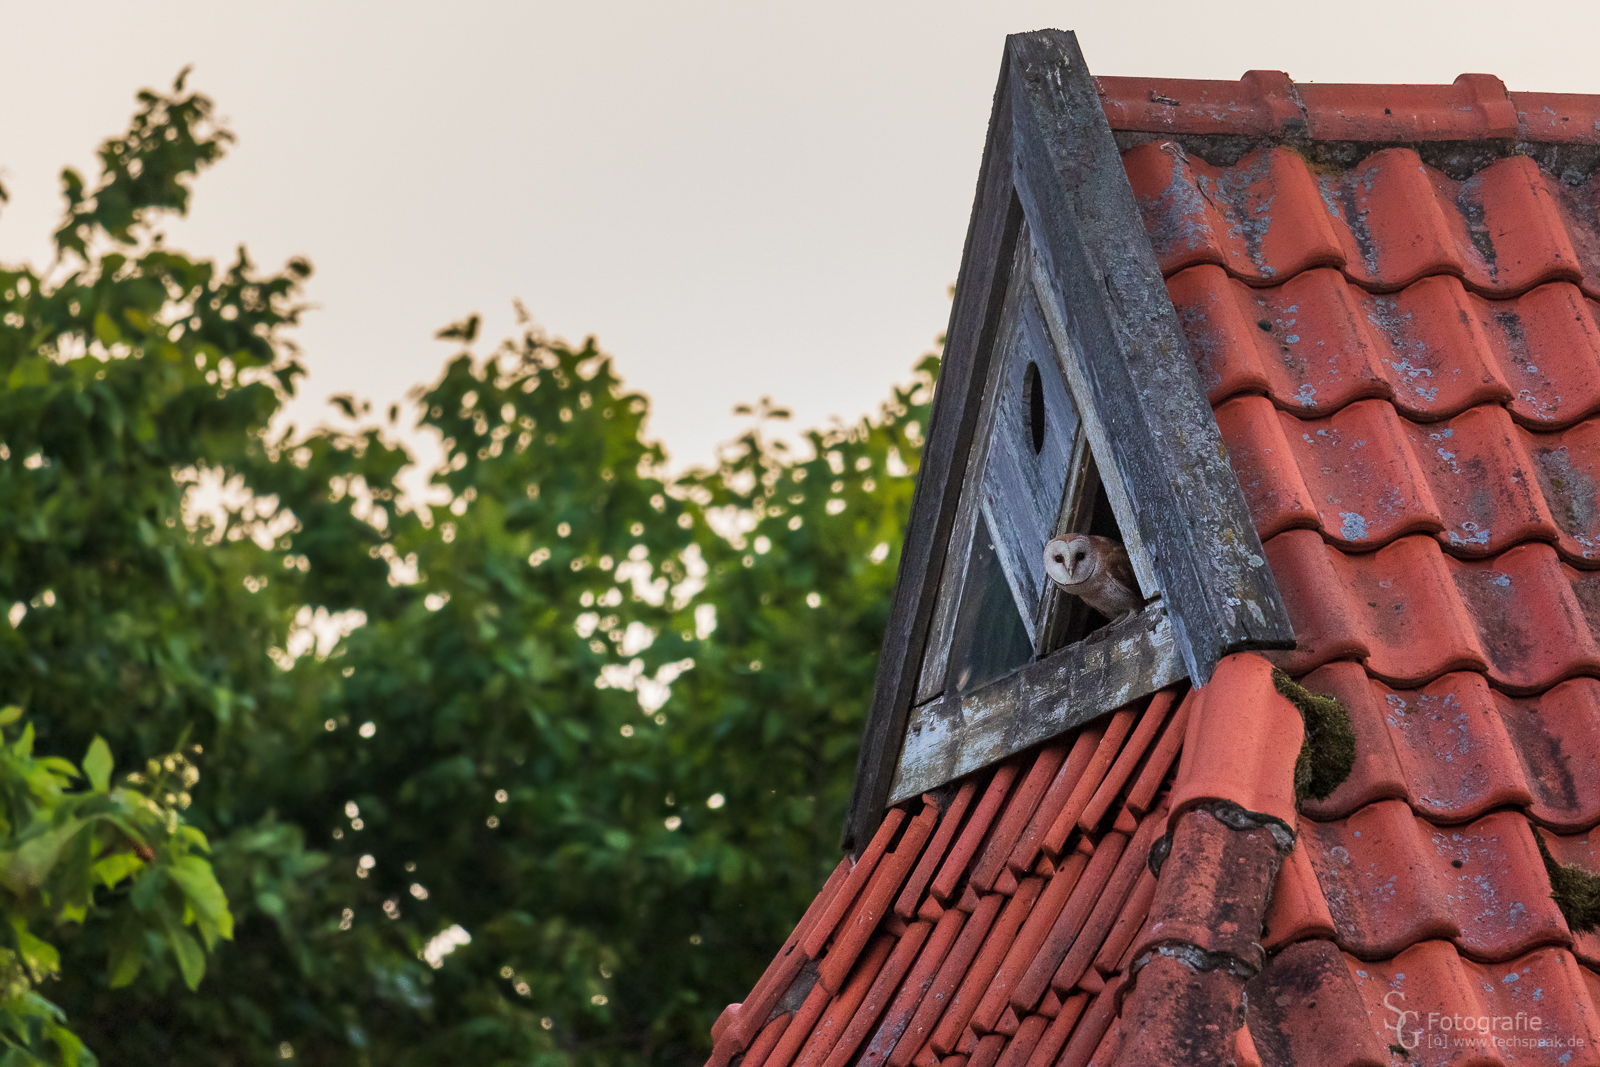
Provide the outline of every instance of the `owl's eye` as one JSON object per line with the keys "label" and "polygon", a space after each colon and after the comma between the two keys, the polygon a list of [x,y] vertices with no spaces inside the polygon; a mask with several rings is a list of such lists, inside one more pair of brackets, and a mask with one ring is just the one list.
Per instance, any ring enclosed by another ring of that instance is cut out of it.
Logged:
{"label": "owl's eye", "polygon": [[1076,553],[1075,552],[1073,562],[1075,564],[1083,562],[1087,557],[1087,553],[1083,551],[1080,551]]}
{"label": "owl's eye", "polygon": [[1053,561],[1059,564],[1064,562],[1064,558],[1061,554],[1057,553],[1052,556]]}

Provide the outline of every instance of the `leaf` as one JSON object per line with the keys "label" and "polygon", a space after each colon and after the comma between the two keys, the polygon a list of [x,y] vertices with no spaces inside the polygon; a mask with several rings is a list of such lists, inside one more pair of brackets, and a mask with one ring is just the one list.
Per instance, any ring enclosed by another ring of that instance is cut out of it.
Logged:
{"label": "leaf", "polygon": [[13,704],[0,708],[0,726],[8,725],[18,720],[22,714],[22,707]]}
{"label": "leaf", "polygon": [[83,762],[83,769],[95,791],[104,792],[108,790],[113,768],[113,759],[109,747],[102,737],[96,735],[91,742]]}
{"label": "leaf", "polygon": [[167,943],[177,961],[185,983],[192,993],[197,989],[205,971],[205,955],[200,945],[188,931],[175,924],[170,918],[166,918],[165,923]]}
{"label": "leaf", "polygon": [[59,972],[60,968],[60,960],[59,953],[55,947],[28,932],[19,917],[13,917],[12,924],[16,935],[18,948],[35,981],[40,981]]}
{"label": "leaf", "polygon": [[0,873],[0,882],[13,892],[20,895],[41,885],[48,876],[63,848],[84,825],[83,820],[73,819],[67,822],[28,839],[12,853],[0,855],[5,857],[4,871]]}
{"label": "leaf", "polygon": [[143,928],[132,913],[127,913],[117,925],[109,940],[108,979],[112,988],[120,988],[132,984],[142,967],[146,941]]}
{"label": "leaf", "polygon": [[114,853],[96,862],[92,870],[93,876],[108,888],[112,888],[124,879],[134,874],[144,866],[144,861],[132,852],[123,851]]}
{"label": "leaf", "polygon": [[196,916],[202,935],[209,949],[218,937],[231,940],[233,935],[233,922],[225,893],[215,877],[211,864],[198,856],[186,855],[175,860],[168,869],[169,876],[183,891]]}

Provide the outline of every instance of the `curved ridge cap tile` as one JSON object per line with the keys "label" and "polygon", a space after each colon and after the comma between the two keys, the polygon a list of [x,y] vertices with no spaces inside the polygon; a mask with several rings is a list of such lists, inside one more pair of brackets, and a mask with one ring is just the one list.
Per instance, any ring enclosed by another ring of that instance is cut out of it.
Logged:
{"label": "curved ridge cap tile", "polygon": [[1444,675],[1421,689],[1395,691],[1377,680],[1370,683],[1368,706],[1378,708],[1404,778],[1411,807],[1434,823],[1454,823],[1472,820],[1493,809],[1506,807],[1527,808],[1534,798],[1523,772],[1525,758],[1514,743],[1486,678],[1472,671]]}
{"label": "curved ridge cap tile", "polygon": [[1292,621],[1300,648],[1274,657],[1291,675],[1300,675],[1335,659],[1365,658],[1369,672],[1399,685],[1417,685],[1454,669],[1487,670],[1490,664],[1437,540],[1426,536],[1405,536],[1372,553],[1349,556],[1325,544],[1313,530],[1290,530],[1266,542],[1266,553]]}
{"label": "curved ridge cap tile", "polygon": [[[1344,960],[1373,1024],[1391,1035],[1398,1008],[1416,1013],[1405,1019],[1406,1033],[1443,1034],[1439,1020],[1429,1018],[1429,1013],[1460,1018],[1513,1019],[1509,1036],[1537,1038],[1560,1034],[1568,1043],[1567,1048],[1586,1047],[1592,1050],[1600,1038],[1595,1009],[1574,953],[1563,949],[1545,947],[1504,963],[1480,964],[1462,958],[1448,942],[1432,941],[1415,945],[1391,960],[1363,962],[1347,955]],[[1540,1031],[1530,1030],[1533,1017],[1541,1020]],[[1561,1062],[1553,1057],[1542,1062]]]}
{"label": "curved ridge cap tile", "polygon": [[1593,742],[1600,736],[1600,682],[1592,678],[1577,678],[1562,683],[1535,698],[1513,698],[1497,694],[1496,701],[1503,722],[1517,752],[1524,778],[1533,798],[1527,810],[1541,824],[1564,834],[1589,829],[1600,823],[1600,747]]}
{"label": "curved ridge cap tile", "polygon": [[1129,1065],[1226,1064],[1234,1062],[1237,1028],[1243,1020],[1244,980],[1226,969],[1195,972],[1185,963],[1170,956],[1158,956],[1139,971],[1124,1002],[1121,1017],[1124,1036],[1116,1063]]}
{"label": "curved ridge cap tile", "polygon": [[1208,685],[1196,691],[1189,715],[1183,758],[1170,801],[1169,827],[1175,828],[1183,811],[1210,800],[1229,801],[1248,811],[1269,815],[1292,827],[1295,817],[1293,774],[1305,730],[1298,710],[1274,688],[1271,663],[1255,653],[1236,653],[1220,660]]}
{"label": "curved ridge cap tile", "polygon": [[1179,134],[1224,132],[1252,136],[1269,136],[1295,129],[1304,130],[1305,121],[1288,74],[1276,71],[1249,71],[1238,81],[1105,76],[1094,79],[1110,127],[1117,131]]}
{"label": "curved ridge cap tile", "polygon": [[1252,1038],[1265,1063],[1276,1065],[1293,1064],[1311,1067],[1386,1067],[1394,1062],[1376,1028],[1382,1016],[1369,1021],[1367,1008],[1341,953],[1330,941],[1320,939],[1297,942],[1275,955],[1247,986],[1247,1021]]}
{"label": "curved ridge cap tile", "polygon": [[1264,960],[1260,938],[1268,902],[1281,857],[1277,838],[1267,827],[1237,831],[1201,808],[1182,815],[1173,833],[1171,852],[1163,863],[1146,924],[1137,937],[1132,954],[1136,960],[1166,945],[1191,946],[1207,954],[1230,957],[1254,971]]}
{"label": "curved ridge cap tile", "polygon": [[1519,119],[1519,140],[1563,144],[1600,144],[1600,98],[1595,95],[1533,92],[1510,92],[1509,96]]}
{"label": "curved ridge cap tile", "polygon": [[1329,823],[1303,823],[1303,840],[1331,915],[1340,947],[1363,959],[1388,958],[1424,940],[1451,940],[1465,954],[1480,960],[1505,960],[1543,944],[1569,945],[1572,935],[1552,899],[1532,830],[1520,813],[1497,811],[1466,825],[1436,827],[1412,813],[1402,801],[1386,801],[1367,806],[1347,819]]}
{"label": "curved ridge cap tile", "polygon": [[1510,139],[1518,137],[1518,116],[1501,81],[1493,75],[1462,74],[1451,85],[1407,85],[1335,83],[1304,83],[1296,86],[1307,115],[1311,136],[1316,140],[1411,141]]}

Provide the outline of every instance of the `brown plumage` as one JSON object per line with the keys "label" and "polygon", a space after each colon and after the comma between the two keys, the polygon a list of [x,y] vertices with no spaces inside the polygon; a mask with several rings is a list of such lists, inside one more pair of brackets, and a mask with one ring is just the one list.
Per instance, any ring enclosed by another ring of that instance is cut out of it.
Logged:
{"label": "brown plumage", "polygon": [[1101,535],[1079,534],[1052,540],[1045,546],[1044,559],[1046,572],[1052,581],[1066,592],[1078,596],[1093,609],[1114,621],[1141,608],[1144,603],[1125,547]]}

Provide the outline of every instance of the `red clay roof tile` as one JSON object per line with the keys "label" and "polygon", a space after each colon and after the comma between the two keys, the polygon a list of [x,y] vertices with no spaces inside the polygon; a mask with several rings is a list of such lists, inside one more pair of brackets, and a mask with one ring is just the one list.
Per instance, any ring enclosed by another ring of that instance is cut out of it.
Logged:
{"label": "red clay roof tile", "polygon": [[1039,1040],[1027,1062],[1026,1067],[1051,1067],[1089,1002],[1089,996],[1084,993],[1078,993],[1068,998],[1063,1002],[1050,1024],[1041,1035]]}
{"label": "red clay roof tile", "polygon": [[[790,1024],[768,1058],[766,1067],[787,1067],[792,1064],[808,1040],[813,1036],[825,1012],[834,999],[834,994],[818,982],[812,988],[799,1009],[795,1012]],[[881,957],[886,958],[888,949],[886,943],[881,951]],[[867,957],[873,955],[873,947],[869,946]]]}
{"label": "red clay roof tile", "polygon": [[1302,822],[1301,845],[1306,848],[1334,921],[1339,946],[1364,960],[1390,957],[1424,940],[1450,940],[1464,953],[1479,959],[1505,959],[1541,944],[1568,943],[1572,937],[1553,901],[1530,827],[1520,813],[1495,812],[1466,825],[1436,827],[1412,813],[1402,801],[1371,803],[1345,820],[1323,824]]}
{"label": "red clay roof tile", "polygon": [[1024,918],[969,1017],[972,1027],[981,1032],[992,1030],[1006,1007],[1015,984],[1036,955],[1090,861],[1090,857],[1082,853],[1075,853],[1046,884],[1037,901]]}
{"label": "red clay roof tile", "polygon": [[[833,932],[870,878],[906,816],[905,808],[897,808],[889,812],[868,846],[848,869],[847,876],[802,939],[804,951],[808,957],[815,958],[819,956]],[[820,895],[813,908],[822,902]]]}
{"label": "red clay roof tile", "polygon": [[795,1062],[797,1067],[820,1067],[824,1064],[870,990],[899,942],[894,937],[880,936],[872,941],[861,956],[846,983],[833,1000],[808,1038]]}
{"label": "red clay roof tile", "polygon": [[1004,869],[1008,858],[1067,756],[1069,746],[1063,742],[1044,746],[1033,760],[1032,765],[1008,800],[1005,811],[995,825],[969,878],[970,883],[982,893],[991,889]]}
{"label": "red clay roof tile", "polygon": [[[1094,833],[1143,758],[1179,696],[1177,690],[1169,689],[1154,694],[1139,715],[1137,724],[1077,821],[1078,829],[1085,833]],[[1122,832],[1131,833],[1134,827],[1116,826]]]}
{"label": "red clay roof tile", "polygon": [[967,917],[961,911],[951,910],[934,926],[894,999],[880,1021],[870,1041],[854,1062],[865,1067],[874,1067],[887,1061],[897,1067],[905,1067],[921,1046],[921,1038],[917,1039],[906,1048],[902,1057],[894,1056],[902,1043],[901,1038],[938,973],[946,955],[959,935]]}
{"label": "red clay roof tile", "polygon": [[1157,879],[1149,868],[1148,857],[1136,883],[1094,960],[1094,967],[1102,976],[1114,974],[1120,969],[1119,960],[1132,946],[1133,940],[1144,926],[1157,886]]}
{"label": "red clay roof tile", "polygon": [[1078,780],[1069,798],[1061,808],[1042,841],[1042,849],[1052,857],[1060,856],[1076,827],[1080,817],[1112,766],[1123,742],[1134,724],[1140,709],[1130,706],[1117,710],[1106,723],[1103,734],[1083,774]]}
{"label": "red clay roof tile", "polygon": [[1196,972],[1184,961],[1159,954],[1137,973],[1123,1010],[1125,1035],[1120,1055],[1124,1061],[1152,1067],[1229,1064],[1234,1059],[1236,1029],[1243,1016],[1244,979],[1224,968]]}
{"label": "red clay roof tile", "polygon": [[[1084,977],[1118,919],[1131,891],[1141,875],[1148,873],[1148,862],[1151,845],[1165,831],[1165,820],[1159,812],[1146,818],[1124,851],[1067,954],[1051,979],[1051,989],[1064,995],[1069,994]],[[1099,976],[1095,973],[1090,980],[1097,980]]]}
{"label": "red clay roof tile", "polygon": [[771,1054],[790,1025],[793,1019],[793,1014],[786,1014],[773,1019],[762,1029],[745,1054],[741,1067],[764,1067],[769,1061]]}
{"label": "red clay roof tile", "polygon": [[[984,944],[996,917],[1008,900],[997,893],[983,898],[948,953],[906,1028],[902,1043],[911,1042],[919,1046],[931,1042],[933,1031],[948,1008],[959,985],[969,972],[974,959]],[[1024,910],[1039,891],[1040,881],[1030,878],[1018,887],[1024,901],[1019,906]],[[898,1048],[890,1061],[894,1065],[899,1054]],[[948,1051],[952,1043],[944,1043],[943,1050]]]}
{"label": "red clay roof tile", "polygon": [[1244,653],[1227,656],[1218,663],[1210,683],[1196,693],[1171,802],[1173,823],[1186,809],[1207,800],[1231,801],[1248,811],[1269,815],[1291,826],[1295,820],[1293,769],[1302,743],[1303,724],[1296,708],[1276,691],[1271,664],[1258,655]]}
{"label": "red clay roof tile", "polygon": [[[1366,1017],[1382,1025],[1396,1019],[1395,1005],[1419,1014],[1405,1018],[1406,1034],[1443,1035],[1442,1048],[1420,1041],[1418,1058],[1423,1065],[1449,1062],[1451,1036],[1468,1036],[1478,1019],[1510,1019],[1512,1028],[1502,1036],[1536,1040],[1559,1037],[1564,1045],[1512,1051],[1534,1062],[1554,1064],[1591,1061],[1600,1030],[1581,968],[1570,951],[1545,947],[1504,963],[1480,964],[1461,957],[1448,942],[1430,941],[1413,946],[1393,959],[1368,963],[1347,956],[1345,962],[1363,999]],[[1344,1020],[1343,1029],[1353,1033],[1366,1021],[1358,1016]],[[1587,1049],[1583,1059],[1563,1055],[1579,1048]],[[1531,1029],[1536,1018],[1540,1029]]]}
{"label": "red clay roof tile", "polygon": [[[1565,866],[1574,867],[1591,874],[1600,874],[1600,835],[1592,831],[1562,836],[1543,829],[1536,829],[1555,861]],[[1592,929],[1581,932],[1574,932],[1573,951],[1588,969],[1600,966],[1600,932]],[[1586,979],[1595,977],[1585,974]]]}
{"label": "red clay roof tile", "polygon": [[1258,969],[1264,956],[1259,942],[1273,879],[1281,860],[1277,840],[1268,829],[1233,829],[1203,807],[1179,815],[1173,835],[1171,851],[1164,862],[1146,926],[1139,935],[1133,953],[1136,958],[1167,945],[1182,944],[1212,955],[1233,957],[1246,967]]}
{"label": "red clay roof tile", "polygon": [[852,1017],[839,1035],[823,1067],[841,1067],[853,1061],[856,1052],[872,1031],[880,1017],[887,1008],[902,980],[910,969],[934,925],[920,921],[911,925],[899,939]]}
{"label": "red clay roof tile", "polygon": [[[1078,938],[1096,903],[1111,880],[1128,841],[1122,834],[1112,832],[1101,841],[1062,909],[1041,943],[1038,952],[1015,979],[1010,981],[1009,1000],[1014,1009],[1027,1012],[1042,999],[1057,969]],[[995,983],[1007,976],[1004,966]],[[991,984],[991,996],[996,987]]]}
{"label": "red clay roof tile", "polygon": [[1594,742],[1600,735],[1600,683],[1591,678],[1577,678],[1559,685],[1537,697],[1514,699],[1496,696],[1499,712],[1517,751],[1524,779],[1534,797],[1528,811],[1535,820],[1563,834],[1600,824],[1600,746]]}
{"label": "red clay roof tile", "polygon": [[1261,939],[1264,948],[1273,953],[1294,942],[1314,938],[1332,938],[1335,932],[1334,922],[1320,888],[1305,845],[1299,842],[1281,864],[1272,892]]}
{"label": "red clay roof tile", "polygon": [[1430,537],[1402,537],[1374,553],[1347,556],[1308,530],[1289,530],[1271,539],[1264,546],[1296,633],[1299,649],[1277,656],[1284,669],[1297,676],[1334,659],[1366,658],[1368,671],[1397,685],[1420,685],[1450,670],[1489,669],[1489,660],[1438,543]]}
{"label": "red clay roof tile", "polygon": [[1593,142],[1596,135],[1585,120],[1595,115],[1594,97],[1535,93],[1507,93],[1498,77],[1464,73],[1450,85],[1379,85],[1293,82],[1281,71],[1250,71],[1237,82],[1143,77],[1102,77],[1095,79],[1112,129],[1167,134],[1221,134],[1256,137],[1291,137],[1300,132],[1318,140],[1428,142],[1484,139]]}
{"label": "red clay roof tile", "polygon": [[1026,870],[1038,860],[1044,838],[1060,813],[1072,797],[1079,782],[1094,756],[1104,731],[1104,723],[1094,723],[1079,731],[1067,756],[1034,811],[1033,815],[1008,859],[1008,866],[1014,871]]}
{"label": "red clay roof tile", "polygon": [[1057,1062],[1057,1067],[1085,1067],[1096,1053],[1103,1039],[1107,1037],[1117,1017],[1124,980],[1120,975],[1117,980],[1109,984],[1088,1006]]}
{"label": "red clay roof tile", "polygon": [[927,840],[939,815],[937,808],[930,804],[906,825],[904,833],[893,851],[880,860],[866,888],[861,894],[850,914],[838,930],[819,969],[819,980],[830,989],[839,989],[856,957],[877,928]]}
{"label": "red clay roof tile", "polygon": [[1043,1015],[1031,1014],[1022,1020],[1013,1038],[1008,1044],[997,1063],[997,1067],[1024,1067],[1043,1033],[1050,1023]]}
{"label": "red clay roof tile", "polygon": [[1018,891],[1004,906],[956,992],[950,999],[948,1007],[936,1026],[931,1041],[936,1050],[948,1052],[956,1046],[1013,943],[1018,931],[1029,915],[1045,885],[1042,879],[1029,879],[1020,884]]}
{"label": "red clay roof tile", "polygon": [[955,890],[1000,809],[1019,770],[1018,762],[1013,761],[1002,764],[995,772],[982,797],[933,882],[932,892],[942,901],[946,901],[955,894]]}
{"label": "red clay roof tile", "polygon": [[1247,1017],[1253,1043],[1266,1064],[1309,1067],[1388,1067],[1394,1062],[1386,1045],[1393,1037],[1380,1038],[1378,1028],[1396,1017],[1386,1010],[1368,1020],[1366,1008],[1344,957],[1329,940],[1308,940],[1292,944],[1273,956],[1260,974],[1247,985],[1249,1011]]}
{"label": "red clay roof tile", "polygon": [[[977,790],[977,782],[971,778],[963,782],[941,815],[938,828],[895,904],[895,913],[908,920],[917,914],[918,904],[939,863],[944,857]],[[925,802],[931,802],[930,798],[924,797]]]}

